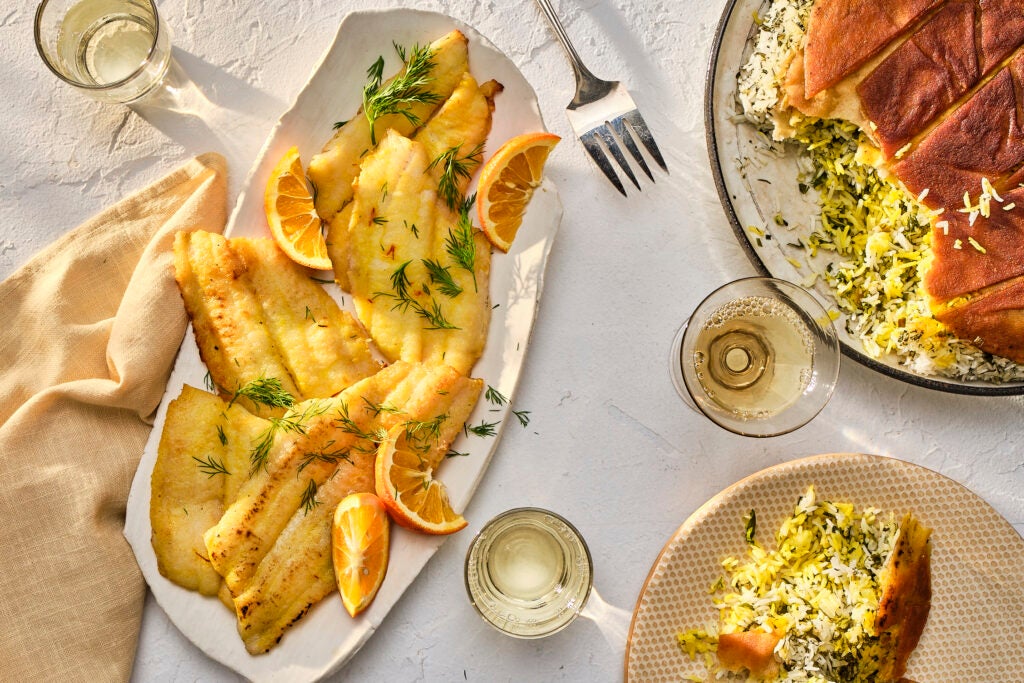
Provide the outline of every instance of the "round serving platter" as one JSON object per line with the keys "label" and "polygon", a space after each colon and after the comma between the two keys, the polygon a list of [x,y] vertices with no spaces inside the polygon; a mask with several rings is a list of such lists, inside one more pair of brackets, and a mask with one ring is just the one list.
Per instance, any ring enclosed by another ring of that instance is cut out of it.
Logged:
{"label": "round serving platter", "polygon": [[[798,157],[795,152],[777,155],[766,152],[763,139],[755,128],[741,119],[736,96],[738,71],[750,53],[750,45],[758,30],[753,17],[763,15],[770,3],[764,0],[729,0],[723,12],[712,47],[705,91],[705,129],[712,170],[721,203],[740,244],[759,273],[803,285],[810,272],[799,265],[804,256],[803,250],[791,245],[797,235],[774,225],[774,216],[782,215],[793,226],[807,225],[819,211],[812,193],[802,194],[798,186]],[[880,373],[917,386],[958,394],[1000,396],[1024,394],[1024,382],[995,383],[963,380],[919,373],[897,363],[894,356],[875,358],[865,351],[860,341],[845,330],[845,316],[841,315],[836,324],[843,352],[848,357]],[[819,278],[809,289],[826,308],[837,308],[827,285]],[[762,229],[763,235],[749,230],[750,225]]]}

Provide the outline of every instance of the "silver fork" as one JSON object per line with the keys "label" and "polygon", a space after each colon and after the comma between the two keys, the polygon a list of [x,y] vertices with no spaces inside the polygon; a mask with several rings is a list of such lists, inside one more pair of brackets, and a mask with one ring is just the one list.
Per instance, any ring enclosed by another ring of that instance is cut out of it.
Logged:
{"label": "silver fork", "polygon": [[606,81],[595,77],[583,63],[568,37],[549,0],[536,0],[551,24],[573,67],[577,85],[575,95],[566,110],[571,125],[588,153],[604,174],[625,197],[626,191],[607,156],[605,148],[635,187],[641,188],[616,140],[620,140],[650,180],[654,178],[633,136],[637,138],[661,168],[667,172],[667,167],[648,127],[627,90],[617,81]]}

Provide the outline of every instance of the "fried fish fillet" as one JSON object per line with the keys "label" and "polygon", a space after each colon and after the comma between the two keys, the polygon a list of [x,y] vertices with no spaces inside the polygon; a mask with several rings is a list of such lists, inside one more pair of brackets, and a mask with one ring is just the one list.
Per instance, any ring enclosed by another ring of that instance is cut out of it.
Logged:
{"label": "fried fish fillet", "polygon": [[890,654],[880,667],[881,680],[894,681],[900,680],[906,670],[907,661],[919,641],[929,614],[931,601],[930,544],[931,530],[909,513],[902,520],[898,537],[889,560],[879,579],[881,593],[875,624],[883,651]]}
{"label": "fried fish fillet", "polygon": [[[316,189],[315,204],[318,214],[325,220],[331,220],[352,197],[352,183],[358,173],[360,161],[372,147],[370,124],[361,110],[338,129],[319,154],[312,158],[307,169],[307,175]],[[424,90],[435,95],[436,100],[430,103],[414,103],[408,106],[414,120],[400,114],[385,114],[374,123],[374,139],[381,140],[387,130],[394,129],[405,136],[411,134],[417,126],[414,121],[426,121],[437,108],[453,91],[468,68],[468,41],[462,33],[455,30],[430,44],[432,67]]]}
{"label": "fried fish fillet", "polygon": [[[348,273],[357,315],[387,359],[450,365],[467,375],[483,351],[490,317],[489,291],[490,251],[488,240],[438,198],[437,184],[430,171],[431,159],[423,144],[391,132],[364,161],[356,182],[349,226]],[[453,256],[461,248],[465,265],[472,263],[472,271],[460,265]],[[450,280],[445,286],[439,276]]]}
{"label": "fried fish fillet", "polygon": [[[377,449],[357,446],[349,447],[349,460],[339,463],[336,472],[321,483],[309,508],[296,511],[245,588],[235,599],[239,632],[249,652],[255,654],[267,651],[279,642],[284,632],[320,600],[336,590],[331,554],[331,518],[338,503],[351,493],[374,490],[373,465]],[[412,374],[422,374],[422,380],[407,383],[408,396],[388,399],[388,409],[380,412],[373,420],[374,430],[405,424],[410,430],[425,424],[430,434],[430,452],[423,457],[436,462],[442,459],[476,403],[482,386],[482,381],[468,379],[449,367],[435,366],[413,370]]]}
{"label": "fried fish fillet", "polygon": [[235,498],[248,470],[250,443],[270,425],[266,420],[253,416],[238,405],[229,407],[219,396],[186,385],[179,396],[169,404],[151,480],[150,518],[152,529],[152,544],[160,573],[176,584],[204,595],[217,595],[222,579],[210,564],[202,534],[220,519],[226,505]]}
{"label": "fried fish fillet", "polygon": [[299,266],[290,261],[270,239],[225,238],[217,234],[200,231],[178,233],[175,242],[175,275],[192,323],[200,353],[217,387],[229,394],[248,382],[267,376],[280,380],[284,389],[299,399],[331,396],[359,379],[373,374],[380,367],[373,358],[364,331],[349,313],[340,310],[335,301]]}
{"label": "fried fish fillet", "polygon": [[[335,398],[307,402],[296,406],[284,420],[298,426],[285,434],[279,433],[268,453],[265,467],[261,467],[244,483],[235,500],[216,524],[205,532],[205,541],[211,563],[222,576],[233,596],[240,595],[297,511],[302,515],[303,501],[309,499],[309,492],[333,477],[339,486],[347,482],[355,490],[368,482],[372,491],[373,439],[378,432],[405,421],[423,419],[419,406],[425,401],[441,415],[458,397],[446,387],[458,373],[445,366],[429,367],[417,364],[395,363],[373,376],[354,385]],[[481,381],[459,378],[458,383],[479,392]]]}
{"label": "fried fish fillet", "polygon": [[[494,79],[480,85],[471,74],[466,71],[453,92],[435,114],[412,138],[424,146],[428,159],[432,162],[429,168],[435,184],[439,184],[445,168],[442,157],[447,154],[465,166],[466,174],[450,174],[454,181],[453,191],[460,196],[464,195],[480,158],[480,154],[491,128],[495,97],[504,87]],[[328,253],[334,266],[336,282],[348,292],[352,287],[349,278],[350,234],[353,206],[351,201],[327,223]]]}

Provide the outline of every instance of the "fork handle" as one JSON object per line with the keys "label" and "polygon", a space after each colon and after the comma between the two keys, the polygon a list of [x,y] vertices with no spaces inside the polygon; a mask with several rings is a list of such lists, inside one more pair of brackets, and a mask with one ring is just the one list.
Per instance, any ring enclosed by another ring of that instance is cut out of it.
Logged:
{"label": "fork handle", "polygon": [[536,0],[551,24],[559,41],[566,52],[573,69],[577,84],[577,93],[574,103],[582,103],[582,99],[587,97],[594,98],[599,97],[611,90],[614,84],[598,78],[585,66],[575,49],[549,0]]}

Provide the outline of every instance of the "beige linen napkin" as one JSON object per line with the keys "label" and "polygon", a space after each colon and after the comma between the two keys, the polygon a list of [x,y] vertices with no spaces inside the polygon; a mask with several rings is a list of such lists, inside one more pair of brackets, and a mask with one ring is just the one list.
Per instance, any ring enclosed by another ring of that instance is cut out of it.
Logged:
{"label": "beige linen napkin", "polygon": [[199,228],[222,232],[226,218],[226,171],[224,158],[209,153],[107,210],[58,240],[0,285],[0,555],[0,681],[128,679],[134,657],[145,587],[131,550],[122,533],[129,489],[187,321],[173,277],[172,250],[174,232]]}

